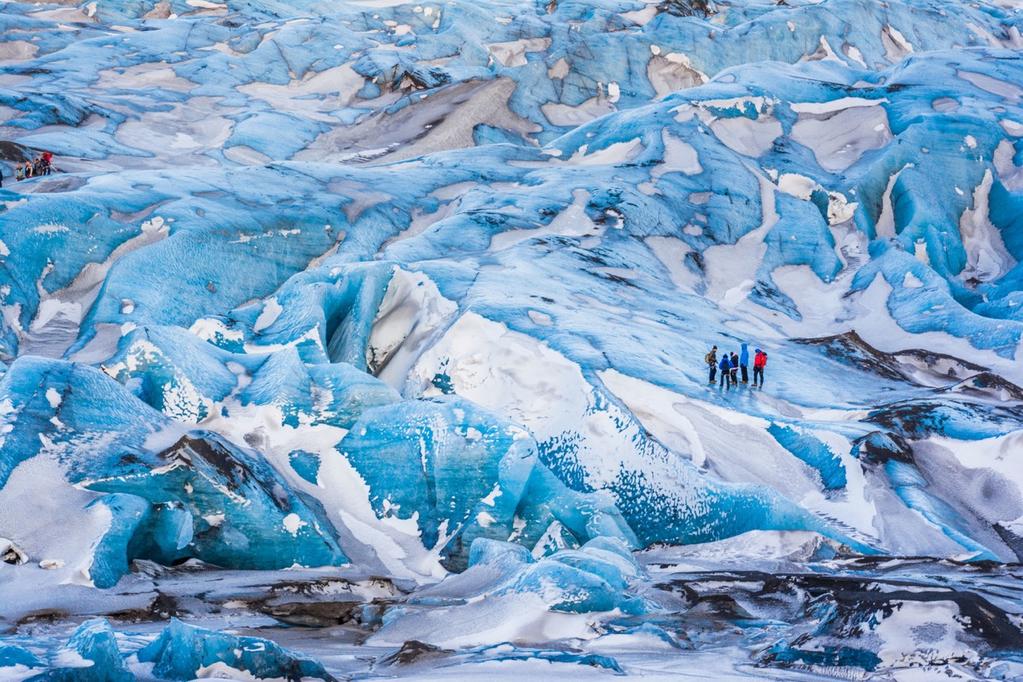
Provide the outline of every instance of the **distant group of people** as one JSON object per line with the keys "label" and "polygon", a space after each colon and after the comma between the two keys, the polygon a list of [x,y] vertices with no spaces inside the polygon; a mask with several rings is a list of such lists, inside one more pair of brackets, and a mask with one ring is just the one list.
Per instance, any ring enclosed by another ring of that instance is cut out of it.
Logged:
{"label": "distant group of people", "polygon": [[[728,389],[739,386],[741,372],[741,383],[746,385],[749,381],[749,355],[748,344],[742,342],[740,353],[723,352],[719,360],[718,355],[718,348],[715,344],[705,357],[709,370],[709,381],[711,385],[715,384],[717,374],[720,370],[720,388]],[[767,362],[767,353],[757,347],[753,359],[753,386],[763,388],[764,372]]]}
{"label": "distant group of people", "polygon": [[[19,181],[38,176],[49,175],[52,171],[52,164],[53,154],[47,151],[40,154],[33,160],[17,164],[15,171],[15,179]],[[2,167],[0,167],[0,188],[2,188],[4,177]]]}
{"label": "distant group of people", "polygon": [[37,156],[35,159],[16,166],[15,175],[16,180],[20,181],[29,178],[51,174],[52,170],[52,153],[47,151]]}

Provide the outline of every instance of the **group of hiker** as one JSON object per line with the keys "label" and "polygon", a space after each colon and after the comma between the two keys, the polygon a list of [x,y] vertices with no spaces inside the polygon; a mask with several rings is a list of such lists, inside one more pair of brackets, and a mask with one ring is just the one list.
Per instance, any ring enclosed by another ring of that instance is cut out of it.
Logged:
{"label": "group of hiker", "polygon": [[[33,160],[26,161],[17,165],[15,169],[15,180],[20,181],[39,176],[50,175],[52,171],[52,164],[53,154],[47,151],[41,153]],[[0,188],[2,188],[4,178],[2,166],[0,166]]]}
{"label": "group of hiker", "polygon": [[19,181],[38,176],[49,175],[52,171],[52,153],[47,151],[39,155],[33,160],[17,165],[15,171],[15,178]]}
{"label": "group of hiker", "polygon": [[[749,384],[748,368],[749,364],[749,352],[747,343],[741,343],[740,354],[724,352],[718,360],[718,348],[715,344],[705,357],[709,370],[709,381],[711,385],[715,384],[717,374],[720,370],[720,388],[728,389],[739,386],[741,372],[741,384]],[[763,388],[764,372],[767,362],[767,353],[757,347],[753,359],[753,386]]]}

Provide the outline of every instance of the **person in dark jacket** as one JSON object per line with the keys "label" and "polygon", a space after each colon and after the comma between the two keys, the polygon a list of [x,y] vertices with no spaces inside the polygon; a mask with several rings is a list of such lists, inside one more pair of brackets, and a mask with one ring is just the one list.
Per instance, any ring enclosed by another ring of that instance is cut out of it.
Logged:
{"label": "person in dark jacket", "polygon": [[714,385],[715,381],[717,368],[717,347],[716,345],[712,347],[710,352],[705,355],[705,361],[709,368],[709,383]]}
{"label": "person in dark jacket", "polygon": [[753,385],[754,387],[758,386],[758,379],[759,381],[759,387],[762,388],[764,380],[764,370],[766,366],[767,358],[767,353],[758,348],[757,347],[754,358],[753,381]]}
{"label": "person in dark jacket", "polygon": [[719,387],[729,389],[731,385],[730,376],[730,360],[728,354],[724,352],[718,366],[721,372],[721,375]]}
{"label": "person in dark jacket", "polygon": [[742,343],[739,359],[739,366],[741,374],[741,380],[743,384],[748,384],[749,380],[748,372],[749,358],[748,343]]}
{"label": "person in dark jacket", "polygon": [[733,386],[738,386],[738,380],[739,356],[733,352],[730,358],[730,378]]}

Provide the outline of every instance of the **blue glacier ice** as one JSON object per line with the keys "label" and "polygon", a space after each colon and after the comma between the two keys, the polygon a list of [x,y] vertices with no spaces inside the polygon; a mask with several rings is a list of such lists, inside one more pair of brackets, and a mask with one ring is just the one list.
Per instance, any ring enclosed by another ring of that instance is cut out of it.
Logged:
{"label": "blue glacier ice", "polygon": [[42,662],[29,651],[22,647],[15,644],[3,644],[0,648],[0,668],[12,668],[16,666],[24,666],[25,668],[42,667]]}
{"label": "blue glacier ice", "polygon": [[136,678],[127,668],[117,642],[117,635],[105,619],[97,618],[85,622],[75,630],[62,649],[57,652],[52,668],[41,674],[27,679],[40,680],[98,682],[128,682]]}
{"label": "blue glacier ice", "polygon": [[[94,493],[88,507],[103,506],[110,521],[92,546],[93,558],[87,572],[97,587],[112,587],[125,572],[132,558],[148,558],[170,564],[193,556],[226,566],[284,568],[296,563],[327,565],[346,561],[335,540],[322,532],[315,512],[292,491],[270,466],[212,433],[178,431],[165,416],[138,400],[97,369],[79,364],[28,356],[15,361],[1,381],[0,394],[33,396],[30,400],[5,416],[7,427],[2,474],[6,483],[18,466],[39,458],[55,461],[69,483]],[[34,440],[18,437],[23,428],[39,434]],[[155,451],[146,441],[166,443]]]}
{"label": "blue glacier ice", "polygon": [[811,466],[818,470],[825,488],[831,490],[844,488],[847,484],[847,480],[845,470],[841,462],[826,444],[806,434],[801,433],[789,427],[772,424],[768,431],[781,445]]}
{"label": "blue glacier ice", "polygon": [[222,677],[232,671],[258,679],[309,679],[334,680],[319,663],[296,655],[265,639],[215,632],[188,625],[173,618],[158,637],[136,653],[138,661],[152,664],[152,675],[160,679],[188,680],[209,675],[211,671]]}
{"label": "blue glacier ice", "polygon": [[[207,674],[326,679],[376,674],[485,674],[494,665],[516,678],[594,671],[735,676],[751,663],[795,677],[961,675],[1011,679],[1022,675],[1018,564],[1023,558],[1023,306],[1023,18],[1011,2],[672,0],[411,3],[398,0],[86,0],[62,3],[7,2],[0,10],[0,624],[0,673],[44,679],[188,679]],[[712,345],[734,352],[768,351],[765,386],[712,387],[703,358]],[[15,168],[48,150],[55,172],[15,182]]]}
{"label": "blue glacier ice", "polygon": [[[510,593],[518,594],[535,592],[543,595],[552,610],[577,612],[621,610],[625,613],[643,613],[653,607],[626,593],[630,583],[639,577],[641,572],[624,544],[601,537],[587,542],[578,549],[563,549],[534,562],[529,554],[515,557],[525,565],[515,574],[511,583],[497,589],[495,594]],[[496,554],[495,549],[487,548],[477,552],[474,547],[475,561],[470,561],[470,567],[505,563],[510,554]]]}

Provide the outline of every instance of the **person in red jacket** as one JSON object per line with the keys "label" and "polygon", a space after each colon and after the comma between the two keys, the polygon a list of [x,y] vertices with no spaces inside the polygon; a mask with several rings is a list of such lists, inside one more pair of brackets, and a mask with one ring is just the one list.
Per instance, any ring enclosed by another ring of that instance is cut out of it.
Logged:
{"label": "person in red jacket", "polygon": [[762,388],[764,380],[764,371],[767,361],[767,353],[758,348],[757,347],[754,358],[753,381],[753,385],[754,387],[758,386],[758,379],[759,381],[759,387]]}

